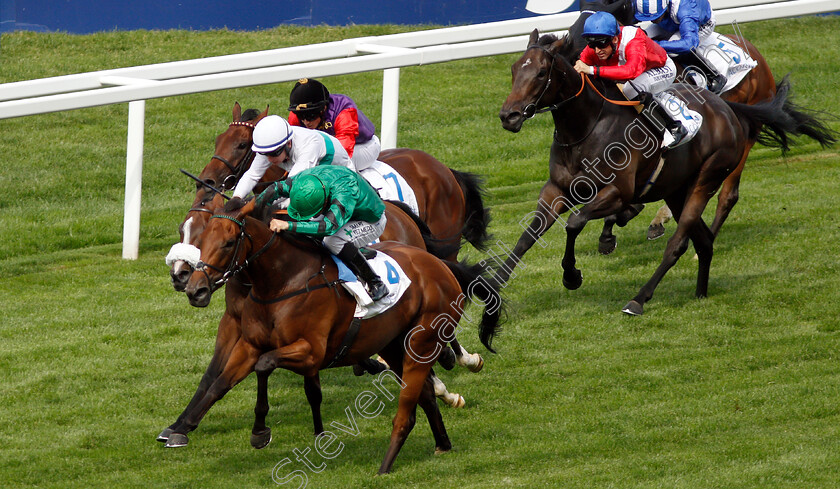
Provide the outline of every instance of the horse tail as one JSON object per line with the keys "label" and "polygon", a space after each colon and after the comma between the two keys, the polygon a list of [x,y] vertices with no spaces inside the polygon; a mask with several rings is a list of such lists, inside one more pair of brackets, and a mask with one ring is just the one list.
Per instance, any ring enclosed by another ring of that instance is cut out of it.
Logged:
{"label": "horse tail", "polygon": [[829,146],[836,142],[837,134],[818,118],[816,112],[800,107],[789,100],[790,92],[789,74],[777,84],[777,91],[774,98],[750,105],[726,101],[735,113],[746,130],[749,138],[766,146],[780,148],[784,153],[790,150],[791,136],[805,135],[817,141],[824,147]]}
{"label": "horse tail", "polygon": [[435,238],[428,226],[422,219],[414,213],[410,206],[400,201],[390,200],[386,201],[398,208],[411,218],[418,228],[423,239],[426,251],[434,256],[443,260],[457,253],[460,247],[460,244],[447,244],[445,241]]}
{"label": "horse tail", "polygon": [[483,251],[487,250],[487,242],[491,237],[487,231],[490,220],[489,210],[484,207],[483,198],[484,192],[481,178],[474,174],[450,169],[462,190],[465,201],[465,224],[462,233],[463,237],[478,250]]}
{"label": "horse tail", "polygon": [[492,340],[501,330],[500,320],[504,304],[497,286],[493,286],[494,281],[488,280],[484,275],[485,269],[481,264],[470,265],[464,261],[460,263],[444,261],[455,276],[465,296],[471,299],[474,297],[479,299],[484,305],[484,309],[479,327],[479,338],[483,345],[490,351],[496,353],[492,346]]}

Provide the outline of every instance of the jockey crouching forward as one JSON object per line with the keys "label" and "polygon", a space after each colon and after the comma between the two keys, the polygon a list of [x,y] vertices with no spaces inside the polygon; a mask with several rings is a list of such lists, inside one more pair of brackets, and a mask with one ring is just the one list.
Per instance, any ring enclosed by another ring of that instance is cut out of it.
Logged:
{"label": "jockey crouching forward", "polygon": [[[653,39],[686,68],[694,67],[689,77],[694,83],[719,95],[725,87],[731,59],[715,47],[714,30],[716,23],[709,0],[635,0],[635,18],[639,21],[652,21],[651,25],[645,29],[648,35]],[[697,70],[704,75],[700,77]]]}
{"label": "jockey crouching forward", "polygon": [[374,190],[363,177],[349,168],[332,165],[321,165],[302,171],[294,177],[273,184],[256,197],[256,205],[263,206],[281,198],[289,197],[288,214],[294,221],[272,219],[270,229],[276,232],[289,231],[323,238],[323,244],[331,253],[337,256],[366,284],[371,297],[375,302],[387,295],[388,289],[361,254],[358,248],[378,239],[386,226],[385,205]]}
{"label": "jockey crouching forward", "polygon": [[322,131],[336,137],[351,158],[357,170],[361,171],[372,165],[377,159],[381,150],[381,144],[375,133],[375,126],[346,94],[331,94],[325,86],[317,80],[304,78],[297,82],[290,93],[289,123],[294,126],[301,126]]}
{"label": "jockey crouching forward", "polygon": [[[276,165],[287,171],[290,178],[305,170],[320,165],[342,166],[355,171],[353,163],[347,153],[336,138],[325,133],[291,125],[280,116],[272,115],[262,119],[255,125],[252,149],[256,155],[249,169],[245,172],[233,191],[233,197],[243,198],[251,192],[272,164]],[[280,205],[285,208],[285,201]]]}
{"label": "jockey crouching forward", "polygon": [[[650,39],[641,28],[629,26],[620,26],[614,17],[606,12],[596,12],[587,19],[584,25],[583,36],[587,43],[575,65],[576,71],[614,81],[626,81],[623,90],[628,99],[642,100],[645,106],[653,105],[665,122],[664,148],[672,148],[688,141],[696,135],[702,122],[702,116],[688,109],[684,101],[666,91],[672,84],[676,76],[676,67],[663,48]],[[650,104],[650,97],[657,103]]]}

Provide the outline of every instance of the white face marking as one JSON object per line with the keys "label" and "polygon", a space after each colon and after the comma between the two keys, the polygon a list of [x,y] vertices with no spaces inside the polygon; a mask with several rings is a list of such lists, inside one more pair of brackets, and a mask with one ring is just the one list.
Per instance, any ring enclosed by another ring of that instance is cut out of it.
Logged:
{"label": "white face marking", "polygon": [[531,64],[531,60],[529,57],[521,66],[521,68],[524,68]]}
{"label": "white face marking", "polygon": [[191,225],[193,220],[193,216],[187,219],[187,220],[184,224],[184,236],[183,243],[186,244],[190,244],[191,230]]}

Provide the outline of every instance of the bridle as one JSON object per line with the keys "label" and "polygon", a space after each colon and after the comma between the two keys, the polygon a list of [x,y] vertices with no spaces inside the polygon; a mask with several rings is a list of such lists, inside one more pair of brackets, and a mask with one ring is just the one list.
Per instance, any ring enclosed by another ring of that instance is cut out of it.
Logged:
{"label": "bridle", "polygon": [[[223,180],[221,187],[222,190],[228,190],[234,188],[236,184],[242,176],[255,156],[255,154],[250,146],[242,160],[236,165],[232,164],[229,160],[215,153],[211,158],[218,160],[224,164],[232,173]],[[238,126],[249,127],[252,131],[255,127],[255,124],[247,121],[235,121],[229,124],[229,127]]]}
{"label": "bridle", "polygon": [[552,78],[555,68],[555,62],[557,55],[551,52],[543,46],[538,44],[533,44],[527,47],[526,52],[531,49],[539,49],[551,58],[551,61],[546,82],[540,94],[535,101],[526,105],[523,109],[523,116],[527,119],[533,118],[537,114],[555,110],[559,108],[580,95],[583,91],[585,87],[584,79],[584,75],[581,73],[581,87],[575,94],[555,104],[541,109],[536,109],[552,82]]}
{"label": "bridle", "polygon": [[[270,238],[263,247],[250,256],[245,258],[240,265],[238,262],[238,255],[245,237],[253,244],[253,239],[247,232],[245,228],[245,221],[241,220],[222,214],[211,215],[211,219],[218,218],[227,219],[239,225],[240,231],[237,237],[233,253],[233,257],[225,270],[200,260],[196,263],[195,270],[204,273],[205,277],[215,290],[225,284],[234,276],[246,268],[258,257],[270,248],[278,234],[273,232]],[[211,280],[206,268],[208,268],[223,275],[216,281]]]}

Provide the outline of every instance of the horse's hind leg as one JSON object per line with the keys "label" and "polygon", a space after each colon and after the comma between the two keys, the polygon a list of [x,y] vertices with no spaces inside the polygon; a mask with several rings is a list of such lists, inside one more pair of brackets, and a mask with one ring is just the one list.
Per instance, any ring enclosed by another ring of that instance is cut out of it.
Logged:
{"label": "horse's hind leg", "polygon": [[465,404],[465,400],[460,394],[449,392],[446,386],[433,372],[430,375],[434,391],[434,395],[452,408],[462,408]]}
{"label": "horse's hind leg", "polygon": [[431,372],[424,385],[418,401],[428,420],[435,440],[435,454],[439,454],[447,452],[451,449],[451,444],[443,422],[442,416],[435,399],[436,395],[436,388],[434,384],[435,375]]}
{"label": "horse's hind leg", "polygon": [[453,338],[450,344],[455,354],[457,364],[470,370],[471,372],[476,373],[482,370],[484,363],[483,359],[479,353],[470,353],[460,345],[456,338]]}
{"label": "horse's hind leg", "polygon": [[604,218],[604,226],[601,234],[599,238],[599,253],[606,255],[611,253],[615,250],[617,243],[616,237],[613,233],[613,228],[616,224],[620,227],[624,227],[631,220],[639,214],[644,208],[644,204],[632,204],[619,213],[608,216]]}
{"label": "horse's hind leg", "polygon": [[722,226],[732,209],[739,200],[739,189],[740,179],[750,150],[753,145],[753,142],[748,142],[744,154],[735,170],[725,179],[721,187],[718,197],[718,202],[714,219],[711,226],[712,233],[717,236]]}
{"label": "horse's hind leg", "polygon": [[665,232],[664,224],[668,222],[673,216],[668,204],[661,206],[654,218],[651,222],[648,229],[647,236],[647,240],[654,240],[664,236]]}
{"label": "horse's hind leg", "polygon": [[[648,282],[642,287],[638,293],[621,311],[627,314],[632,315],[642,315],[644,304],[652,298],[654,290],[667,272],[685,252],[688,246],[689,235],[697,239],[698,255],[701,265],[700,273],[705,273],[707,284],[708,276],[708,269],[711,259],[711,240],[702,232],[702,213],[708,201],[709,197],[715,190],[708,185],[695,187],[684,208],[680,208],[681,202],[677,197],[666,201],[678,221],[677,229],[668,241],[662,261]],[[698,281],[698,292],[701,285]],[[702,250],[703,256],[699,256]]]}

